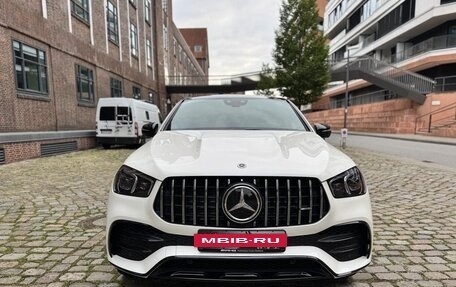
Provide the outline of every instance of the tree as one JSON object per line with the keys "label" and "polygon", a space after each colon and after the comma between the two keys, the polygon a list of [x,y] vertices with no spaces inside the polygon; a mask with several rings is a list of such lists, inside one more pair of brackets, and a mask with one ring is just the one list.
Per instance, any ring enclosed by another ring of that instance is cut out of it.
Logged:
{"label": "tree", "polygon": [[318,27],[318,12],[315,0],[283,0],[280,12],[280,23],[279,28],[276,32],[275,43],[275,48],[273,52],[273,57],[275,64],[276,84],[279,88],[284,96],[292,98],[296,104],[301,105],[314,102],[320,98],[329,80],[329,69],[327,60],[329,48],[328,49],[326,38]]}
{"label": "tree", "polygon": [[262,70],[260,74],[260,81],[259,81],[256,93],[259,95],[272,96],[274,93],[273,89],[277,87],[275,77],[275,72],[273,68],[268,64],[263,63],[262,68]]}

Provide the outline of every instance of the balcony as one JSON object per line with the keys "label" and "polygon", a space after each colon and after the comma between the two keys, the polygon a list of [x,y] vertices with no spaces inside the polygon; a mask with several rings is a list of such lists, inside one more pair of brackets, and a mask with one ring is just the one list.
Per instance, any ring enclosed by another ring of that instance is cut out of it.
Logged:
{"label": "balcony", "polygon": [[440,36],[430,38],[411,47],[405,50],[390,57],[382,59],[383,61],[394,64],[394,63],[398,63],[412,58],[426,53],[432,51],[447,49],[452,48],[456,48],[456,34],[452,34],[448,35]]}

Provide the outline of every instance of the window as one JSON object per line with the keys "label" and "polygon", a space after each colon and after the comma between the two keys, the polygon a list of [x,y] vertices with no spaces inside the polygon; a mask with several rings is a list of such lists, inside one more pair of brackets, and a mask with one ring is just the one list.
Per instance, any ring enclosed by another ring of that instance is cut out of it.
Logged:
{"label": "window", "polygon": [[152,66],[152,49],[151,42],[148,38],[146,41],[146,48],[147,64],[148,66]]}
{"label": "window", "polygon": [[145,7],[144,11],[145,15],[145,20],[149,25],[150,23],[151,6],[151,4],[150,0],[146,0],[144,1]]}
{"label": "window", "polygon": [[307,130],[306,126],[288,102],[282,100],[272,99],[237,99],[233,98],[219,99],[196,99],[189,101],[183,101],[172,117],[167,126],[166,130],[269,130]]}
{"label": "window", "polygon": [[107,27],[108,39],[117,45],[119,42],[118,23],[118,19],[117,8],[111,1],[107,1]]}
{"label": "window", "polygon": [[198,52],[196,53],[202,52],[202,46],[200,45],[195,45],[194,48],[194,52]]}
{"label": "window", "polygon": [[116,78],[112,78],[110,79],[111,93],[111,97],[122,97],[122,84],[121,80],[115,79]]}
{"label": "window", "polygon": [[24,44],[17,41],[13,41],[14,57],[15,65],[16,83],[17,89],[31,91],[46,94],[48,93],[46,58],[45,52]]}
{"label": "window", "polygon": [[101,121],[114,121],[115,119],[115,111],[116,107],[112,107],[104,106],[106,107],[101,107],[100,112],[100,116],[99,116]]}
{"label": "window", "polygon": [[72,14],[88,24],[89,22],[89,5],[88,1],[90,0],[71,0],[71,10]]}
{"label": "window", "polygon": [[136,8],[137,2],[137,0],[129,0],[129,2],[132,6]]}
{"label": "window", "polygon": [[94,85],[93,72],[92,70],[82,66],[78,65],[76,65],[76,76],[77,94],[78,100],[84,102],[94,103],[95,100],[94,95]]}
{"label": "window", "polygon": [[130,34],[131,50],[131,54],[136,57],[138,57],[138,37],[137,28],[132,22],[130,25]]}
{"label": "window", "polygon": [[139,87],[133,86],[133,98],[136,99],[141,99],[141,91]]}

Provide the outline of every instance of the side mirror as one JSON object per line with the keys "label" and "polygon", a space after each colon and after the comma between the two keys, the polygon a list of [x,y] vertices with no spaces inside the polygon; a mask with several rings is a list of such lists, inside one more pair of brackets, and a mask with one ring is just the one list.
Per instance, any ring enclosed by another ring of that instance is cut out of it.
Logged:
{"label": "side mirror", "polygon": [[159,126],[157,123],[148,123],[144,125],[143,125],[142,129],[142,133],[144,137],[148,138],[152,138],[153,137],[157,134]]}
{"label": "side mirror", "polygon": [[330,126],[318,123],[317,122],[314,126],[315,131],[319,136],[323,138],[327,138],[330,137],[331,133],[331,131]]}

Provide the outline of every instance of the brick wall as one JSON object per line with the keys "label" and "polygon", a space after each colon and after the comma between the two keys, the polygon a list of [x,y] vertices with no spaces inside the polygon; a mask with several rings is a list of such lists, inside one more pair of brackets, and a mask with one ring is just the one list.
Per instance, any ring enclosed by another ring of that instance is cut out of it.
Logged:
{"label": "brick wall", "polygon": [[[401,133],[412,134],[416,132],[424,132],[427,128],[429,124],[429,114],[441,110],[441,112],[432,115],[434,124],[437,121],[449,118],[456,118],[456,92],[451,93],[437,93],[428,95],[423,105],[418,105],[407,99],[400,99],[371,104],[351,106],[348,110],[347,123],[349,130],[356,131],[379,133]],[[306,113],[306,117],[313,123],[319,122],[329,124],[333,130],[338,130],[343,127],[344,113],[344,108],[308,113]],[[437,129],[433,129],[430,135],[437,136],[452,137],[456,137],[456,124],[443,128]],[[448,106],[455,107],[450,109],[446,110]]]}
{"label": "brick wall", "polygon": [[[0,114],[0,132],[70,130],[95,129],[96,100],[101,97],[110,97],[110,77],[115,77],[123,81],[123,95],[131,98],[133,85],[140,88],[144,100],[150,91],[158,96],[154,99],[162,98],[166,100],[163,73],[158,79],[163,82],[159,84],[151,68],[146,68],[145,37],[156,38],[152,43],[157,44],[162,36],[160,24],[148,25],[144,20],[144,2],[139,0],[136,9],[127,1],[119,1],[118,9],[120,26],[121,45],[123,57],[120,62],[120,47],[107,41],[105,20],[104,1],[92,0],[92,12],[93,26],[88,25],[74,16],[69,17],[68,1],[47,1],[48,20],[43,18],[41,1],[16,0],[18,1],[0,1],[0,51],[7,51],[0,58]],[[39,98],[34,94],[16,90],[12,45],[13,38],[46,52],[47,69],[49,91],[48,96]],[[93,106],[80,105],[77,100],[75,66],[76,62],[93,70],[95,81],[95,102]],[[140,58],[132,60],[130,64],[129,27],[128,14],[135,23],[137,19]],[[158,66],[163,55],[158,47],[154,47],[153,63]],[[93,31],[94,45],[90,44],[91,39],[90,35],[91,27]],[[153,14],[162,15],[159,9]],[[158,22],[161,18],[151,17]],[[162,8],[157,4],[156,9]],[[156,66],[156,71],[161,68]]]}
{"label": "brick wall", "polygon": [[[350,106],[348,110],[347,121],[348,130],[357,131],[379,133],[414,133],[415,121],[417,114],[415,105],[409,99],[400,99],[365,105]],[[310,113],[305,114],[311,123],[322,123],[329,124],[333,130],[338,130],[343,127],[344,117],[344,108],[340,109],[334,109]]]}
{"label": "brick wall", "polygon": [[59,140],[45,141],[24,142],[14,143],[0,144],[0,149],[4,148],[5,156],[5,163],[10,163],[19,161],[27,159],[37,158],[41,156],[41,144],[54,143],[66,142],[77,141],[77,150],[84,150],[96,147],[96,139],[93,137],[89,138],[72,138]]}

